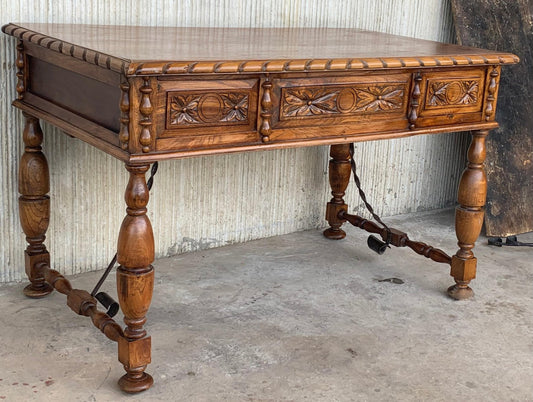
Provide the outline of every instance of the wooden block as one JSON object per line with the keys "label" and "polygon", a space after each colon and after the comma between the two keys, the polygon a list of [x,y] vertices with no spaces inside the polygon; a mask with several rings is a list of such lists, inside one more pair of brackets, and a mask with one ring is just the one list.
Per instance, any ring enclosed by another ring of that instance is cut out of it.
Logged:
{"label": "wooden block", "polygon": [[151,362],[151,336],[131,341],[126,338],[121,337],[118,341],[119,354],[118,359],[127,369],[132,368],[146,366]]}
{"label": "wooden block", "polygon": [[451,271],[450,275],[458,281],[462,281],[467,282],[475,278],[476,274],[477,259],[475,257],[468,259],[461,259],[454,255],[452,258],[451,267]]}
{"label": "wooden block", "polygon": [[25,271],[30,281],[37,279],[37,277],[42,277],[42,275],[39,275],[34,269],[35,266],[40,263],[46,263],[49,267],[50,263],[50,256],[47,250],[45,253],[36,254],[32,255],[25,251]]}
{"label": "wooden block", "polygon": [[345,204],[336,204],[329,202],[327,203],[326,214],[326,219],[330,224],[335,223],[342,223],[346,220],[340,219],[338,218],[340,211],[347,212],[349,207]]}

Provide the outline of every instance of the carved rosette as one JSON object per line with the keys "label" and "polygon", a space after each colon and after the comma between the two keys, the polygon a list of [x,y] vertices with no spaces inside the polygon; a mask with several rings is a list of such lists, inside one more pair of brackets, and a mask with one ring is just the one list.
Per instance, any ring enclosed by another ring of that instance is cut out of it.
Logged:
{"label": "carved rosette", "polygon": [[470,105],[477,104],[479,100],[479,92],[480,86],[478,80],[449,80],[445,81],[436,81],[428,83],[428,94],[426,103],[426,107],[437,106],[447,106]]}
{"label": "carved rosette", "polygon": [[411,92],[410,106],[408,118],[409,122],[409,129],[412,130],[416,128],[415,124],[418,117],[418,113],[419,101],[421,94],[420,85],[422,78],[420,73],[416,73],[413,79],[414,81],[412,93]]}
{"label": "carved rosette", "polygon": [[335,86],[327,89],[319,88],[283,88],[282,93],[281,117],[285,119],[299,117],[323,115],[338,115],[379,112],[397,111],[402,109],[404,104],[405,84],[393,84],[385,83],[372,85]]}
{"label": "carved rosette", "polygon": [[23,99],[24,94],[25,90],[24,73],[25,68],[24,49],[23,41],[19,40],[16,47],[17,51],[16,65],[17,69],[16,75],[17,77],[16,91],[17,91],[19,100]]}
{"label": "carved rosette", "polygon": [[247,92],[234,92],[222,93],[210,92],[205,94],[168,92],[169,116],[168,127],[183,127],[216,123],[223,124],[248,124],[249,104],[249,96]]}
{"label": "carved rosette", "polygon": [[129,115],[130,111],[130,105],[129,92],[130,88],[129,83],[126,81],[120,84],[121,92],[120,105],[121,114],[120,121],[120,125],[119,140],[121,144],[121,148],[124,150],[128,150],[129,136],[129,125],[130,119]]}
{"label": "carved rosette", "polygon": [[485,120],[488,121],[490,120],[494,113],[494,102],[496,98],[495,95],[498,83],[497,84],[497,79],[499,75],[498,70],[494,67],[490,73],[490,80],[488,88],[488,93],[485,111]]}
{"label": "carved rosette", "polygon": [[150,152],[150,146],[152,142],[151,130],[152,122],[152,118],[153,106],[151,102],[150,96],[153,90],[150,84],[150,77],[143,77],[143,84],[140,88],[141,96],[139,110],[142,117],[139,123],[141,127],[141,131],[139,139],[140,143],[142,147],[142,152],[145,153]]}
{"label": "carved rosette", "polygon": [[261,119],[261,123],[259,131],[261,135],[262,142],[266,142],[270,141],[271,128],[272,122],[272,110],[273,106],[272,99],[272,85],[271,81],[267,78],[262,85],[263,93],[261,101],[261,111],[260,115]]}

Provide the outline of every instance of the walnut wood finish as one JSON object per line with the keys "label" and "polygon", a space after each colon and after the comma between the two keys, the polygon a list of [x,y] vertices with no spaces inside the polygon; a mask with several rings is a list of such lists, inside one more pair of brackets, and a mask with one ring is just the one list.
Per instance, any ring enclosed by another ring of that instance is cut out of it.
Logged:
{"label": "walnut wood finish", "polygon": [[24,117],[26,122],[23,135],[25,150],[21,158],[19,168],[19,182],[18,189],[20,194],[19,201],[19,218],[28,243],[25,253],[25,265],[26,273],[31,283],[24,290],[24,294],[29,297],[36,298],[45,296],[52,292],[52,287],[45,281],[43,276],[37,269],[38,264],[50,262],[49,254],[44,244],[45,236],[49,223],[50,214],[49,183],[49,174],[47,160],[41,150],[43,135],[38,119],[25,113]]}
{"label": "walnut wood finish", "polygon": [[124,320],[126,327],[123,338],[119,340],[119,360],[124,366],[126,373],[118,382],[122,390],[129,393],[139,392],[148,389],[153,383],[152,377],[144,371],[151,360],[151,340],[143,327],[152,297],[154,278],[154,271],[152,265],[154,258],[154,239],[151,224],[146,214],[149,194],[145,179],[145,172],[149,169],[149,165],[133,166],[128,164],[126,167],[130,174],[129,181],[125,194],[125,198],[127,206],[127,214],[121,226],[118,241],[117,261],[120,265],[117,271],[117,287],[120,306],[124,315]]}
{"label": "walnut wood finish", "polygon": [[339,218],[340,212],[346,212],[348,207],[343,198],[349,182],[351,174],[350,153],[349,144],[343,144],[339,145],[331,145],[330,152],[331,159],[329,163],[329,180],[332,191],[333,198],[328,202],[326,210],[326,219],[331,227],[323,232],[324,236],[330,239],[338,240],[345,238],[346,233],[340,228],[345,220]]}
{"label": "walnut wood finish", "polygon": [[456,207],[455,226],[459,249],[452,258],[451,265],[451,274],[457,283],[448,289],[448,294],[452,297],[459,300],[468,298],[473,295],[473,290],[467,285],[475,278],[477,261],[472,251],[482,228],[487,188],[487,181],[483,166],[486,154],[485,141],[488,131],[482,130],[472,132],[472,140],[468,152],[468,164],[462,175],[459,186],[458,197],[459,206]]}
{"label": "walnut wood finish", "polygon": [[[125,392],[139,392],[152,386],[153,378],[144,372],[151,359],[151,339],[144,328],[154,285],[154,238],[146,210],[149,195],[144,177],[150,163],[174,158],[331,144],[329,171],[332,199],[327,205],[326,218],[330,226],[324,233],[327,238],[340,239],[346,235],[341,226],[347,220],[364,229],[383,235],[378,226],[348,213],[344,195],[351,175],[349,146],[351,142],[460,131],[475,130],[469,153],[469,164],[461,180],[456,222],[459,251],[452,257],[424,243],[411,241],[403,232],[393,231],[393,245],[408,247],[434,261],[448,263],[457,284],[449,290],[452,297],[463,298],[472,294],[468,284],[474,277],[476,261],[472,251],[481,226],[486,188],[483,170],[485,133],[496,127],[495,117],[501,65],[518,63],[516,55],[350,29],[253,29],[140,27],[45,24],[7,24],[1,30],[19,40],[16,58],[17,77],[15,106],[26,113],[25,149],[20,168],[20,217],[29,245],[26,251],[26,271],[31,282],[24,292],[33,297],[47,295],[53,287],[68,295],[70,305],[78,313],[91,316],[96,325],[118,343],[119,359],[127,372],[118,383]],[[40,146],[42,139],[39,118],[125,162],[130,177],[125,196],[128,211],[121,227],[118,242],[117,288],[126,327],[122,333],[94,308],[94,301],[87,292],[76,290],[50,266],[49,256],[43,243],[49,219],[48,168]]]}
{"label": "walnut wood finish", "polygon": [[119,339],[124,337],[122,329],[113,319],[106,314],[98,310],[96,306],[98,302],[87,291],[79,289],[73,289],[69,281],[57,271],[52,269],[45,263],[40,263],[36,268],[43,277],[47,283],[61,293],[67,295],[67,304],[76,314],[90,317],[95,327],[101,330],[107,338],[119,343]]}
{"label": "walnut wood finish", "polygon": [[140,164],[180,157],[265,149],[331,144],[473,129],[491,129],[497,126],[494,119],[500,65],[518,62],[515,55],[350,29],[229,29],[121,27],[48,24],[7,24],[2,30],[22,40],[17,57],[19,98],[13,104],[39,118],[45,118],[67,132],[126,162]]}
{"label": "walnut wood finish", "polygon": [[409,247],[416,253],[437,262],[451,264],[452,258],[443,251],[435,248],[425,243],[411,240],[406,233],[400,231],[394,228],[390,228],[390,235],[386,229],[379,226],[373,222],[356,215],[352,215],[345,212],[341,211],[338,218],[343,221],[348,221],[353,225],[371,233],[379,234],[384,241],[389,240],[390,244],[396,247]]}
{"label": "walnut wood finish", "polygon": [[479,65],[495,65],[518,62],[518,58],[510,54],[391,35],[355,29],[299,28],[192,28],[113,26],[26,23],[6,25],[3,30],[8,34],[101,67],[129,75],[262,73],[340,71],[375,69],[393,69],[409,67],[435,67]]}

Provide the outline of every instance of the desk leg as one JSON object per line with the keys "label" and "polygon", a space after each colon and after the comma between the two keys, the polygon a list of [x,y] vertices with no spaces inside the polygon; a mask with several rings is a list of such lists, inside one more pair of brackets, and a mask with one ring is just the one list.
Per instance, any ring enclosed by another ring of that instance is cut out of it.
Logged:
{"label": "desk leg", "polygon": [[125,337],[119,339],[118,346],[119,361],[124,365],[126,373],[119,381],[119,385],[122,390],[129,393],[139,392],[150,388],[153,383],[152,377],[144,371],[151,360],[151,338],[143,327],[146,321],[146,315],[151,301],[154,282],[154,271],[152,265],[154,258],[154,239],[151,224],[146,214],[149,194],[145,178],[145,173],[150,165],[142,165],[138,166],[126,165],[129,175],[129,182],[126,189],[125,196],[127,207],[127,214],[123,221],[120,231],[118,242],[118,261],[120,265],[117,271],[117,285],[119,301],[124,317],[126,328],[124,332]]}
{"label": "desk leg", "polygon": [[459,205],[456,209],[455,220],[455,226],[459,249],[456,254],[452,256],[451,273],[457,283],[448,289],[448,294],[453,298],[458,300],[470,298],[474,293],[468,285],[471,280],[475,278],[477,261],[472,251],[482,228],[487,188],[486,176],[483,166],[486,154],[485,140],[489,130],[472,131],[472,140],[468,152],[468,162],[467,167],[463,172],[459,185],[458,198]]}
{"label": "desk leg", "polygon": [[345,221],[338,217],[340,211],[347,211],[348,208],[343,199],[347,187],[350,179],[351,170],[349,144],[339,144],[337,145],[331,145],[330,152],[331,159],[329,163],[329,179],[333,197],[327,205],[326,214],[326,219],[331,226],[323,232],[324,236],[330,239],[343,239],[347,234],[340,228]]}
{"label": "desk leg", "polygon": [[20,160],[18,189],[20,194],[19,201],[19,214],[21,225],[25,234],[28,245],[25,251],[25,271],[31,283],[24,290],[24,294],[29,297],[36,298],[43,297],[51,293],[53,289],[44,279],[43,275],[36,270],[37,265],[44,262],[50,264],[49,254],[44,244],[45,236],[49,223],[50,212],[49,185],[49,172],[46,158],[41,150],[43,135],[38,119],[24,112],[25,124],[23,139],[26,148]]}

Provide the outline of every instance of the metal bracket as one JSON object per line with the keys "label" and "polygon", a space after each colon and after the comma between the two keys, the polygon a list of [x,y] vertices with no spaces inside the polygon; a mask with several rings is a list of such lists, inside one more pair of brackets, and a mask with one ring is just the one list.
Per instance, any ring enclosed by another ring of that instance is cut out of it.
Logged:
{"label": "metal bracket", "polygon": [[517,240],[517,236],[509,236],[505,239],[505,243],[504,243],[502,238],[498,237],[492,237],[488,238],[488,245],[497,246],[497,247],[508,246],[520,246],[533,247],[533,243],[531,243],[521,242]]}

